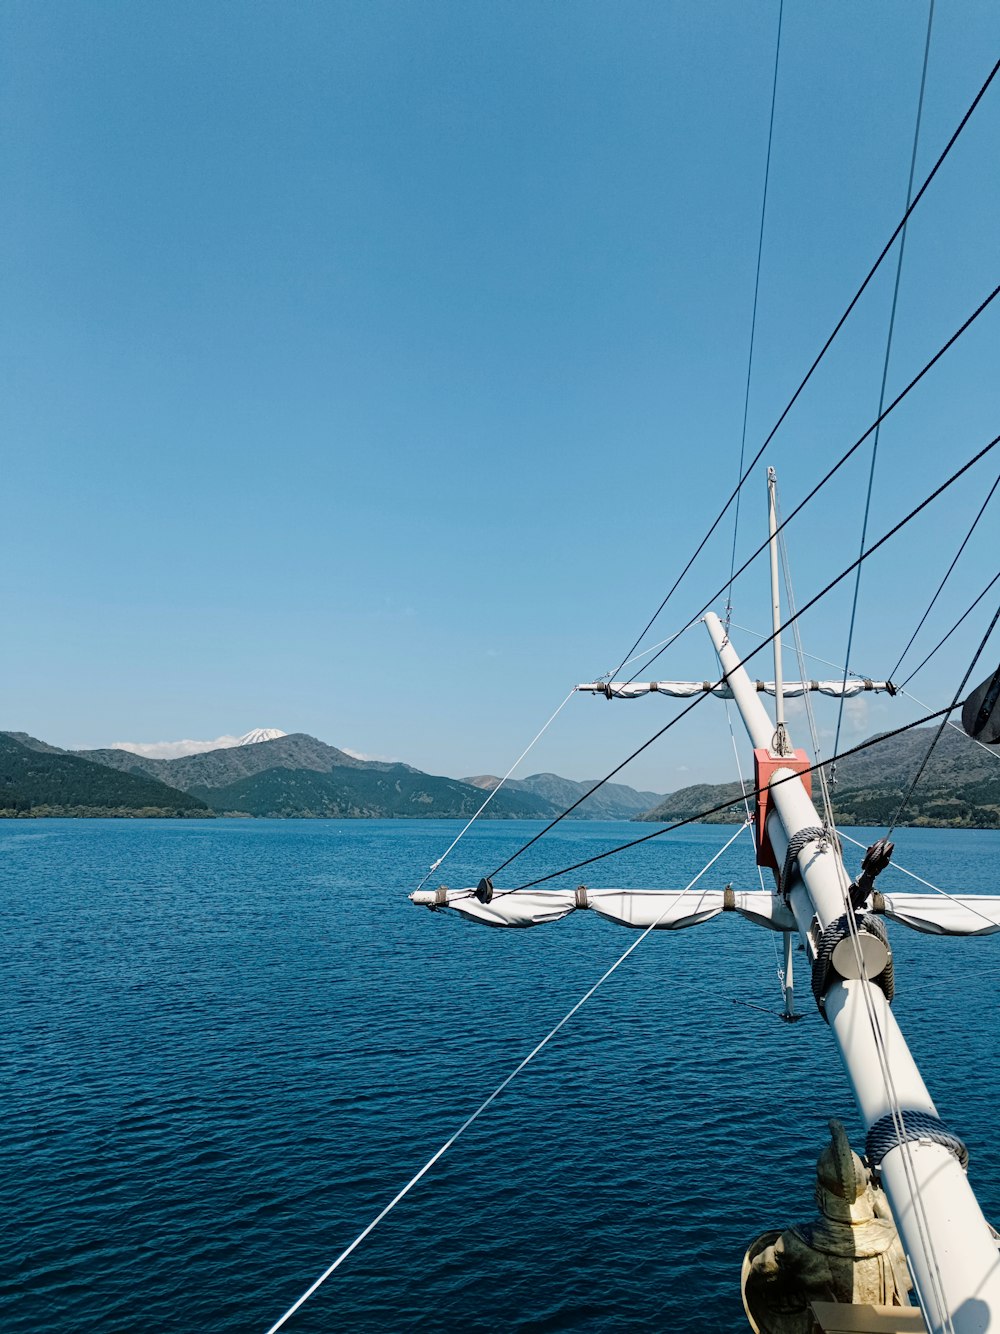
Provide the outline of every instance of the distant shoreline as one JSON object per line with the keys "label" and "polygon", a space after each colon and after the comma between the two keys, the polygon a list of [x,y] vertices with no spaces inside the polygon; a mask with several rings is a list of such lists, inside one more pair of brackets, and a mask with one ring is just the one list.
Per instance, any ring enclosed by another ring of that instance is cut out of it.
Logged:
{"label": "distant shoreline", "polygon": [[[740,782],[697,783],[663,794],[601,779],[577,780],[546,772],[506,781],[488,773],[464,779],[430,774],[400,762],[362,760],[302,732],[171,759],[152,759],[117,749],[69,753],[20,731],[0,733],[0,814],[7,818],[183,819],[471,819],[547,821],[639,821],[657,826],[702,823],[738,824],[746,797]],[[842,759],[839,785],[833,795],[833,817],[843,825],[878,828],[905,822],[907,827],[1000,829],[1000,776],[996,758],[972,747],[967,737],[948,732],[937,738],[927,727],[887,740],[885,747]],[[920,785],[910,791],[911,775],[920,772]]]}
{"label": "distant shoreline", "polygon": [[[209,810],[187,812],[144,810],[129,811],[92,809],[85,811],[76,810],[18,811],[0,809],[0,820],[12,821],[57,819],[96,820],[158,820],[174,822],[209,821],[253,822],[258,821],[391,821],[400,823],[449,820],[460,821],[468,819],[468,815],[331,815],[309,814],[283,815],[278,814],[256,815],[232,813],[223,814]],[[915,820],[897,822],[897,828],[998,831],[998,825],[967,823],[919,818]],[[512,822],[547,824],[545,817],[528,817],[484,812],[479,818],[493,823]],[[668,821],[657,822],[639,819],[618,819],[602,817],[574,817],[573,824],[580,825],[603,823],[673,823]],[[838,824],[854,828],[885,828],[885,822],[866,820],[841,820]],[[741,820],[723,820],[711,818],[706,820],[693,820],[689,824],[703,826],[740,824]]]}

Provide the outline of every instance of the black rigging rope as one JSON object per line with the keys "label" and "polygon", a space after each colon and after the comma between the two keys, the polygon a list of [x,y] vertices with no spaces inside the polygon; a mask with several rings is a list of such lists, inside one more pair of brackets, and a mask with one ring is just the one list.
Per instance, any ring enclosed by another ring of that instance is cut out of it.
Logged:
{"label": "black rigging rope", "polygon": [[[745,452],[749,399],[752,371],[761,264],[774,122],[784,0],[780,0],[775,52],[769,126],[759,233],[746,381],[738,476],[742,476]],[[729,592],[727,598],[727,626],[731,610],[730,604],[738,534],[741,490],[737,487]]]}
{"label": "black rigging rope", "polygon": [[745,797],[759,797],[762,793],[789,782],[801,780],[805,775],[813,773],[874,746],[881,744],[917,727],[940,718],[944,719],[960,705],[955,702],[942,709],[923,716],[894,730],[869,739],[829,759],[817,762],[808,768],[771,781],[766,787],[748,791],[634,840],[590,857],[574,864],[510,889],[495,891],[493,901],[506,895],[526,890],[657,838],[742,803]]}
{"label": "black rigging rope", "polygon": [[999,474],[966,534],[921,619],[892,670],[888,679],[895,680],[901,664],[922,628],[969,541],[1000,483],[1000,474]]}
{"label": "black rigging rope", "polygon": [[618,666],[608,676],[613,679],[632,655],[704,548],[807,384],[829,348],[853,310],[951,150],[1000,69],[1000,60],[998,60],[963,116],[959,124],[877,258],[776,422],[741,477],[736,487],[660,604]]}
{"label": "black rigging rope", "polygon": [[998,571],[978,596],[951,628],[931,651],[900,685],[898,689],[902,690],[922,669],[947,641],[997,582],[1000,578],[1000,571]]}
{"label": "black rigging rope", "polygon": [[[828,471],[806,496],[776,527],[775,534],[779,534],[833,477],[861,446],[868,437],[889,415],[958,339],[987,308],[1000,292],[999,284],[956,331],[857,440]],[[683,633],[693,624],[725,589],[724,583],[705,603],[695,615],[642,666],[641,670],[647,670],[671,645]],[[736,572],[737,579],[760,554],[768,548],[770,539],[765,539]],[[629,680],[629,684],[638,675],[638,671]]]}
{"label": "black rigging rope", "polygon": [[[927,28],[906,198],[907,207],[911,201],[923,106],[935,0],[930,0],[927,23]],[[878,408],[880,414],[884,404],[907,232],[904,224],[900,239],[882,374]],[[880,433],[879,427],[874,434],[859,547],[863,551],[867,533]],[[844,661],[843,685],[846,684],[854,635],[861,579],[861,566],[856,574]],[[844,694],[839,700],[833,750],[838,749],[844,713]],[[836,781],[835,767],[830,774],[831,787]]]}
{"label": "black rigging rope", "polygon": [[[853,571],[860,561],[867,559],[995,447],[1000,441],[999,434],[935,490],[811,599],[791,615],[780,627],[742,659],[738,666],[742,666],[758,654]],[[708,697],[709,691],[697,696],[679,713],[604,777],[600,780],[497,867],[491,874],[490,879],[497,875],[565,818],[584,801],[612,778]],[[713,689],[727,682],[734,668],[714,683]]]}
{"label": "black rigging rope", "polygon": [[886,838],[890,838],[913,794],[939,741],[948,720],[948,715],[957,708],[968,681],[992,634],[1000,618],[1000,606],[999,604],[992,620],[955,693],[952,704],[942,718],[939,726],[929,745],[921,763],[888,828]]}

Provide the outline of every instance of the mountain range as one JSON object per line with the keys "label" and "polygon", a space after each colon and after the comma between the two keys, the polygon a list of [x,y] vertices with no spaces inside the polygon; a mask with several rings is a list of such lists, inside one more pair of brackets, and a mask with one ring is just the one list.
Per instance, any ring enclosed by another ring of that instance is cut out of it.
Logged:
{"label": "mountain range", "polygon": [[50,746],[22,733],[0,733],[0,816],[203,817],[213,814],[203,800],[142,773],[119,772]]}
{"label": "mountain range", "polygon": [[[425,773],[404,763],[360,759],[304,733],[272,735],[258,741],[252,732],[238,744],[164,760],[117,747],[68,753],[24,733],[6,733],[7,772],[0,774],[0,814],[174,814],[258,817],[380,818],[413,817],[434,818],[469,817],[481,807],[488,788],[500,780],[474,783]],[[498,792],[483,814],[488,818],[549,819],[563,810],[552,784],[567,784],[575,798],[585,786],[545,775],[547,795],[532,790],[531,779]],[[660,797],[617,785],[603,800],[581,812],[580,818],[628,818]],[[64,780],[67,773],[73,776],[72,792]]]}
{"label": "mountain range", "polygon": [[[894,820],[901,801],[926,754],[936,728],[918,728],[839,761],[831,798],[836,821],[845,825],[887,825],[891,822],[915,826],[1000,828],[1000,748],[978,745],[953,727],[945,728],[900,820]],[[672,793],[638,819],[656,822],[675,822],[741,796],[739,783],[694,786]],[[733,823],[744,818],[741,802],[706,818],[706,823]],[[814,790],[818,795],[818,779],[813,775]]]}
{"label": "mountain range", "polygon": [[[303,818],[468,818],[501,781],[491,774],[459,779],[428,774],[400,762],[363,760],[304,733],[273,734],[260,741],[251,733],[238,744],[164,760],[118,748],[67,752],[21,732],[0,733],[0,816],[64,815]],[[570,818],[675,822],[741,796],[738,783],[693,785],[667,795],[609,783],[585,797],[592,784],[545,773],[506,782],[483,812],[485,818],[551,819],[579,801]],[[1000,756],[947,728],[900,823],[976,827],[1000,827]],[[844,824],[884,824],[893,819],[901,797],[926,752],[932,731],[923,727],[841,761],[833,799],[836,818]],[[739,802],[707,819],[725,823],[742,817]]]}
{"label": "mountain range", "polygon": [[[639,791],[624,784],[606,783],[584,801],[574,813],[578,818],[601,819],[631,819],[639,816],[664,799],[662,794],[649,791]],[[587,795],[599,780],[595,779],[580,781],[570,780],[551,773],[540,773],[521,779],[508,779],[503,790],[537,797],[551,806],[553,814],[560,812]],[[498,777],[489,775],[464,778],[465,783],[484,790],[494,790],[501,781]]]}
{"label": "mountain range", "polygon": [[[189,793],[219,814],[275,818],[298,817],[342,818],[467,816],[475,813],[482,801],[482,792],[454,779],[429,775],[403,763],[359,759],[302,732],[173,759],[154,759],[115,749],[79,752],[82,758],[97,764],[156,779]],[[545,813],[534,799],[501,793],[495,804],[494,816],[535,818]]]}

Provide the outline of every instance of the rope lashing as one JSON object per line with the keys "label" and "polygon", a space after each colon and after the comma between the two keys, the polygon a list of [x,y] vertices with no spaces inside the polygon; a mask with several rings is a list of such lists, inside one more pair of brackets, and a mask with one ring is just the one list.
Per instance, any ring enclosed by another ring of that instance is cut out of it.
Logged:
{"label": "rope lashing", "polygon": [[[820,1014],[828,1021],[825,1009],[825,997],[832,985],[843,978],[832,962],[833,953],[839,943],[851,935],[850,925],[846,914],[829,924],[819,939],[812,968],[812,989]],[[882,970],[870,980],[882,990],[890,1004],[894,996],[894,976],[892,954],[885,928],[878,918],[869,913],[856,912],[854,919],[857,931],[866,933],[876,939],[886,948],[887,960]]]}
{"label": "rope lashing", "polygon": [[866,850],[862,863],[861,873],[850,885],[848,891],[852,908],[859,910],[873,894],[875,878],[889,865],[895,845],[886,838],[880,838]]}
{"label": "rope lashing", "polygon": [[581,910],[589,908],[589,903],[587,889],[586,885],[579,885],[575,891],[575,908]]}
{"label": "rope lashing", "polygon": [[826,828],[818,826],[811,826],[798,830],[789,841],[779,881],[779,893],[787,900],[791,877],[797,868],[798,855],[808,844],[815,841],[828,842],[831,836]]}
{"label": "rope lashing", "polygon": [[903,1132],[901,1137],[892,1113],[886,1114],[872,1125],[866,1138],[866,1156],[872,1170],[876,1173],[886,1153],[906,1142],[929,1141],[943,1145],[951,1151],[965,1171],[968,1167],[970,1153],[962,1139],[953,1133],[938,1117],[924,1111],[900,1109],[896,1114]]}

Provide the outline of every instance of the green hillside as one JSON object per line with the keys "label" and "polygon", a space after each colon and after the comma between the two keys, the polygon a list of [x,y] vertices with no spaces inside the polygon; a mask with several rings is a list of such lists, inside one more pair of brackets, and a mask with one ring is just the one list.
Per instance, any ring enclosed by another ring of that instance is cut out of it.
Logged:
{"label": "green hillside", "polygon": [[[1000,828],[1000,752],[985,749],[949,726],[943,733],[900,823],[914,826]],[[832,796],[836,821],[849,825],[885,825],[895,817],[899,804],[928,749],[936,728],[918,728],[843,760],[838,766],[837,782]],[[739,783],[699,785],[678,790],[638,819],[674,823],[739,795]],[[741,803],[706,819],[707,823],[739,821],[743,813]]]}
{"label": "green hillside", "polygon": [[[663,800],[662,794],[649,791],[640,791],[624,784],[606,783],[579,805],[569,818],[614,820],[635,818]],[[570,780],[552,773],[539,773],[520,779],[508,779],[503,790],[524,794],[531,794],[548,803],[550,816],[560,814],[591,789],[598,780]],[[464,779],[464,781],[487,791],[496,787],[501,780],[491,774]]]}
{"label": "green hillside", "polygon": [[[303,733],[171,760],[151,760],[120,749],[67,753],[20,732],[0,734],[0,815],[196,815],[210,812],[269,817],[388,818],[460,818],[472,815],[499,780],[488,775],[464,781],[422,773],[406,764],[360,760]],[[1000,756],[948,727],[900,823],[944,827],[1000,827]],[[882,825],[894,817],[902,795],[926,752],[933,730],[925,727],[888,740],[840,763],[833,804],[841,823]],[[691,785],[662,798],[618,784],[607,784],[573,812],[574,818],[637,819],[673,823],[740,796],[738,783]],[[483,813],[488,818],[550,819],[564,810],[591,786],[550,773],[508,782]],[[739,801],[707,821],[732,823],[743,817]]]}
{"label": "green hillside", "polygon": [[[690,818],[723,802],[740,798],[741,790],[739,782],[719,784],[698,784],[689,786],[670,794],[652,809],[633,818],[641,820],[671,823]],[[703,823],[740,823],[743,819],[746,811],[741,801],[712,816],[706,817]]]}
{"label": "green hillside", "polygon": [[[200,786],[192,791],[219,813],[275,818],[300,817],[339,818],[468,817],[481,806],[485,792],[458,780],[425,774],[402,765],[373,767],[336,768],[326,773],[302,769],[274,768],[221,787]],[[497,818],[540,818],[548,814],[549,806],[530,794],[509,794],[504,791],[495,797],[483,816]]]}
{"label": "green hillside", "polygon": [[174,759],[152,759],[119,749],[106,749],[76,752],[82,758],[129,773],[143,774],[187,791],[202,787],[215,788],[226,786],[246,777],[275,768],[329,772],[335,768],[384,770],[393,766],[384,762],[359,760],[306,734],[297,733],[254,744],[223,748]]}
{"label": "green hillside", "polygon": [[[373,818],[418,817],[432,818],[465,817],[477,811],[486,793],[458,780],[429,775],[402,763],[360,760],[307,734],[297,733],[254,744],[220,749],[170,760],[148,759],[127,751],[110,749],[78,753],[122,773],[155,777],[196,796],[218,812],[262,817]],[[495,798],[485,814],[492,817],[547,818],[556,813],[553,805],[531,792],[502,792]]]}
{"label": "green hillside", "polygon": [[0,733],[0,817],[78,816],[103,817],[203,817],[213,814],[203,801],[148,777],[122,773],[48,747],[29,738],[34,744],[28,745],[11,734]]}

